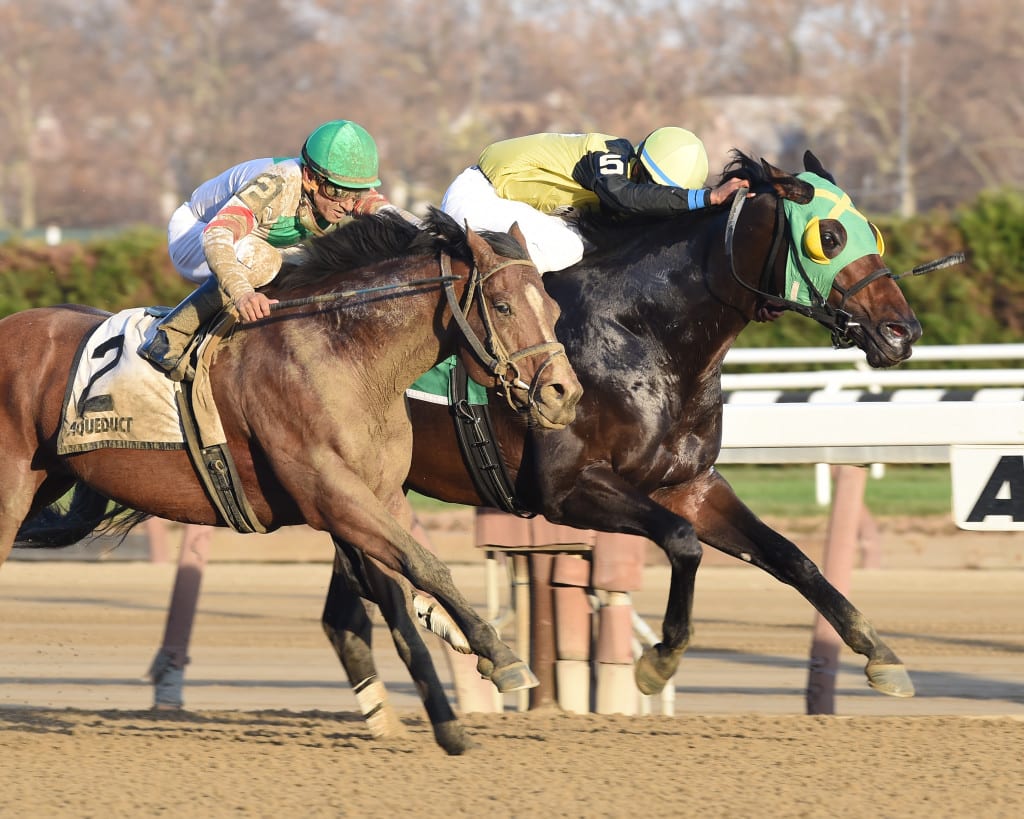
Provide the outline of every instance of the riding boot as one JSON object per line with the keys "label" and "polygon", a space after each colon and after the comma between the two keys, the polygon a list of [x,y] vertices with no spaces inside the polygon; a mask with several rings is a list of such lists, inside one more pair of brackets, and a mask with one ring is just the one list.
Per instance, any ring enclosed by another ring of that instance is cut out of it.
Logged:
{"label": "riding boot", "polygon": [[187,369],[186,353],[194,336],[203,325],[223,309],[229,302],[215,278],[211,277],[162,318],[151,326],[138,350],[139,355],[167,373],[172,380],[180,381],[185,377]]}

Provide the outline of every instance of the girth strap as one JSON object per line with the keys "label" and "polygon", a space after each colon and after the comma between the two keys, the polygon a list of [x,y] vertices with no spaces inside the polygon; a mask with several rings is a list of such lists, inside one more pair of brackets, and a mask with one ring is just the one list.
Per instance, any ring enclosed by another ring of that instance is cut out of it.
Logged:
{"label": "girth strap", "polygon": [[487,506],[528,518],[535,515],[519,505],[503,459],[497,447],[493,427],[487,405],[472,405],[468,400],[468,375],[460,359],[450,371],[451,409],[455,432],[467,471],[478,494]]}
{"label": "girth strap", "polygon": [[267,531],[261,524],[245,498],[234,462],[226,444],[219,443],[204,447],[200,444],[200,438],[190,400],[186,393],[191,391],[191,382],[186,382],[184,390],[178,389],[176,396],[186,446],[196,472],[208,496],[226,523],[234,530],[241,533],[263,533]]}

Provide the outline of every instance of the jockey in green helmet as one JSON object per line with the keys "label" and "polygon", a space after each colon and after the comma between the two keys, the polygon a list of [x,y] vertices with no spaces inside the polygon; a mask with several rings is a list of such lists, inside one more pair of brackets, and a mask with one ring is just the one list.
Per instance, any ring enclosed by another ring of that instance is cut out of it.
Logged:
{"label": "jockey in green helmet", "polygon": [[286,256],[297,255],[304,240],[325,233],[352,218],[374,213],[385,207],[394,208],[379,191],[378,154],[374,140],[363,127],[349,120],[334,120],[318,126],[305,140],[299,158],[260,158],[234,166],[199,186],[172,217],[168,229],[169,253],[180,275],[201,286],[150,329],[139,350],[142,356],[177,380],[185,376],[188,364],[183,358],[190,341],[202,323],[231,303],[245,322],[269,317],[272,301],[257,290],[275,278]]}
{"label": "jockey in green helmet", "polygon": [[377,187],[381,184],[378,175],[378,156],[375,142],[367,131],[356,123],[344,120],[336,120],[320,126],[309,135],[301,151],[301,162],[315,174],[334,186],[353,189],[364,189]]}

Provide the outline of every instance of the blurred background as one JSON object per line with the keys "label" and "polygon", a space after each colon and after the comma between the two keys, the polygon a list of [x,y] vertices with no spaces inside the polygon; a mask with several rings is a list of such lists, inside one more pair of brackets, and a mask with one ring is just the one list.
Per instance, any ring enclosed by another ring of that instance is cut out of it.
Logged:
{"label": "blurred background", "polygon": [[[813,5],[797,0],[390,0],[187,0],[172,4],[150,0],[0,0],[0,239],[85,238],[146,225],[161,236],[169,215],[199,183],[238,162],[265,155],[295,156],[309,131],[329,118],[352,118],[368,128],[380,146],[383,193],[414,211],[438,203],[449,181],[494,140],[539,131],[603,131],[638,141],[659,124],[678,124],[700,133],[709,148],[714,179],[734,147],[797,172],[805,149],[813,149],[862,209],[887,229],[893,270],[972,245],[972,267],[918,286],[912,301],[926,327],[925,343],[1015,340],[1021,336],[1024,199],[1024,21],[1018,0],[821,0]],[[98,286],[83,284],[67,254],[5,256],[0,245],[0,315],[40,303],[78,299],[110,309],[176,299],[185,293],[150,235],[136,233],[125,249],[77,250]],[[784,321],[762,335],[773,343],[809,343],[810,323]],[[97,269],[97,252],[133,258],[121,275]],[[761,344],[753,331],[740,344]]]}
{"label": "blurred background", "polygon": [[68,227],[103,227],[141,221],[160,225],[198,183],[239,161],[265,155],[295,156],[308,132],[326,119],[349,118],[364,124],[380,143],[386,193],[403,204],[438,202],[449,181],[493,140],[539,131],[602,131],[638,140],[659,124],[682,124],[705,137],[715,173],[733,146],[798,171],[803,150],[814,150],[864,209],[907,215],[968,200],[987,187],[1024,185],[1024,22],[1018,0],[821,0],[813,5],[797,0],[347,0],[246,0],[188,0],[172,4],[151,0],[2,0],[0,9],[0,228],[26,230],[53,222]]}

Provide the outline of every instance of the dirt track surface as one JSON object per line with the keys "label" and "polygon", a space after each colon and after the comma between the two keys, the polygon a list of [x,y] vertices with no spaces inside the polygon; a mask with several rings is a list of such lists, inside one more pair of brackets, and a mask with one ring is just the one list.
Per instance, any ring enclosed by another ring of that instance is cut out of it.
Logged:
{"label": "dirt track surface", "polygon": [[[134,562],[82,563],[8,562],[0,574],[0,816],[424,816],[506,816],[911,817],[1018,817],[1024,813],[1024,576],[1015,553],[989,552],[983,569],[963,569],[933,534],[930,549],[944,568],[890,568],[856,572],[850,596],[906,663],[919,693],[914,699],[885,698],[866,687],[861,658],[844,650],[836,688],[836,716],[805,716],[803,700],[813,613],[799,595],[751,567],[710,565],[698,574],[694,640],[678,675],[673,717],[654,700],[650,716],[630,717],[514,711],[510,696],[504,714],[464,716],[463,725],[478,746],[463,757],[447,757],[436,745],[407,676],[382,628],[375,634],[379,667],[410,736],[391,743],[372,739],[318,624],[329,572],[327,553],[312,563],[213,562],[207,570],[187,675],[185,712],[151,712],[152,688],[141,679],[160,641],[175,565]],[[633,603],[649,624],[658,625],[667,586],[665,569],[651,567]],[[479,563],[454,566],[455,580],[475,605],[483,602],[483,574]],[[888,565],[914,564],[902,541],[889,543]],[[448,667],[438,654],[439,673],[449,683]]]}
{"label": "dirt track surface", "polygon": [[274,712],[204,712],[165,719],[146,712],[76,712],[0,710],[6,761],[0,778],[6,807],[19,816],[392,817],[516,816],[891,817],[1019,817],[1024,773],[1019,754],[1024,723],[1012,720],[949,717],[839,718],[748,715],[664,718],[524,713],[467,717],[465,722],[479,746],[463,757],[442,757],[422,719],[408,717],[409,739],[388,745],[371,739],[352,715]]}

